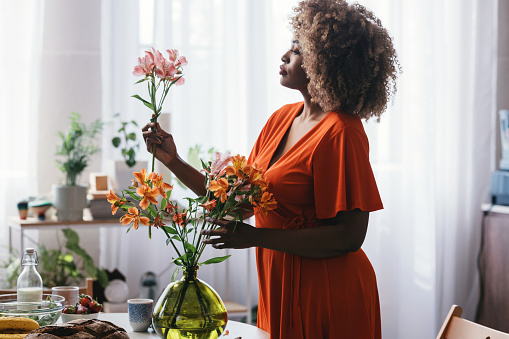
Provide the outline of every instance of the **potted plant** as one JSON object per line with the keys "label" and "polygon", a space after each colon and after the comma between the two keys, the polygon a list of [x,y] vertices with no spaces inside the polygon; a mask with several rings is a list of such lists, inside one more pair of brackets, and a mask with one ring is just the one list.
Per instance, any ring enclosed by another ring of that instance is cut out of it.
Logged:
{"label": "potted plant", "polygon": [[56,148],[56,154],[58,158],[56,162],[57,167],[65,174],[65,184],[61,185],[53,185],[53,193],[54,205],[57,210],[57,214],[58,220],[67,221],[75,221],[82,220],[83,216],[83,210],[87,205],[86,195],[87,191],[87,187],[78,184],[78,178],[88,165],[92,156],[101,150],[96,144],[96,135],[102,130],[102,122],[98,119],[87,125],[81,121],[81,117],[78,113],[72,112],[70,117],[71,123],[66,133],[58,132],[60,140]]}
{"label": "potted plant", "polygon": [[136,152],[139,150],[140,144],[137,137],[136,131],[138,126],[137,122],[133,120],[129,121],[122,121],[119,113],[115,113],[114,117],[119,123],[119,128],[116,135],[112,139],[112,145],[116,148],[120,149],[123,160],[119,160],[111,161],[109,165],[108,172],[111,176],[114,189],[119,191],[122,189],[127,188],[130,184],[134,166],[138,164],[143,167],[147,167],[147,162],[138,160],[136,158]]}

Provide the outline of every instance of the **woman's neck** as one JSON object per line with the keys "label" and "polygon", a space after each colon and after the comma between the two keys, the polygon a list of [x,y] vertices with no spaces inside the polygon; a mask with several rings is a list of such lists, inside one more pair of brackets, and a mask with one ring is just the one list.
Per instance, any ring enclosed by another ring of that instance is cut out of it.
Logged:
{"label": "woman's neck", "polygon": [[302,111],[299,115],[300,118],[304,120],[320,120],[328,113],[323,111],[321,107],[316,103],[311,102],[311,97],[307,91],[303,92],[304,91],[301,91],[304,101],[304,106]]}

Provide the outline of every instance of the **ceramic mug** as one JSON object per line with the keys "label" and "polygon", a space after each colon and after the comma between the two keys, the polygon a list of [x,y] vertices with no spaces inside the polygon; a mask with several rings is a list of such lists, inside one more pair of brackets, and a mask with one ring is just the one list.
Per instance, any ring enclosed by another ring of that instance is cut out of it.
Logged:
{"label": "ceramic mug", "polygon": [[149,327],[152,323],[152,317],[153,299],[130,299],[126,302],[128,303],[128,308],[129,322],[134,332],[142,332],[147,331]]}
{"label": "ceramic mug", "polygon": [[79,287],[75,286],[57,286],[52,288],[52,294],[54,295],[58,295],[62,296],[66,299],[65,300],[64,304],[67,305],[74,305],[73,306],[77,304],[79,300]]}

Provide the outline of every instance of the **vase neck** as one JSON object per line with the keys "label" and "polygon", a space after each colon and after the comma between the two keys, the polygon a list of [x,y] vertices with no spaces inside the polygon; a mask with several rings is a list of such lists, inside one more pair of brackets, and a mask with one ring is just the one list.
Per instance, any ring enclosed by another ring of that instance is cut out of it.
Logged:
{"label": "vase neck", "polygon": [[186,280],[196,280],[197,278],[197,272],[199,268],[198,266],[185,266],[187,267],[183,267],[183,279]]}

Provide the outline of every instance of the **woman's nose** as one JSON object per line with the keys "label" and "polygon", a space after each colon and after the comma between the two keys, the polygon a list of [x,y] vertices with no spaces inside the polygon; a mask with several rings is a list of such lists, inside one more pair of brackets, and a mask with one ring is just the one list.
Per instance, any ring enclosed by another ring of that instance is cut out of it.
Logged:
{"label": "woman's nose", "polygon": [[282,62],[287,63],[289,59],[288,56],[288,52],[286,52],[286,53],[282,55],[281,60]]}

